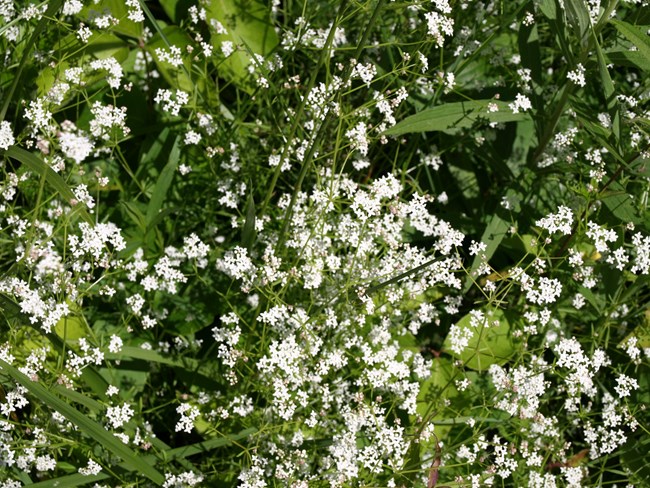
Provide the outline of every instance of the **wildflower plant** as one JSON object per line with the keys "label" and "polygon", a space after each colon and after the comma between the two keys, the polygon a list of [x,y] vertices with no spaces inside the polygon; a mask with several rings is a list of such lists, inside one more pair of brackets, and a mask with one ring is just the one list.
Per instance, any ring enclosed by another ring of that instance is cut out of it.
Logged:
{"label": "wildflower plant", "polygon": [[648,121],[650,54],[645,0],[427,1],[296,2],[56,0],[34,4],[0,0],[0,41],[4,54],[0,85],[0,487],[52,486],[293,486],[511,486],[516,487],[645,486],[648,472],[650,369],[650,243]]}

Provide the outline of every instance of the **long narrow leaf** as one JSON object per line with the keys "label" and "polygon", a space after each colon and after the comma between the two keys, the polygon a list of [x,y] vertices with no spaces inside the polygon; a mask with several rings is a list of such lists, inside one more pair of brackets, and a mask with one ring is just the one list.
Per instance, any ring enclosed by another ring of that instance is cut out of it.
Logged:
{"label": "long narrow leaf", "polygon": [[597,57],[601,81],[605,93],[607,106],[609,112],[612,117],[612,129],[617,141],[619,141],[621,136],[621,123],[617,100],[614,86],[607,67],[607,63],[595,33],[592,31],[594,41],[594,45]]}
{"label": "long narrow leaf", "polygon": [[[455,128],[465,128],[470,127],[479,119],[485,119],[491,122],[511,122],[529,119],[529,115],[521,112],[516,114],[508,107],[508,102],[491,100],[476,100],[471,101],[447,103],[418,113],[403,120],[385,132],[385,134],[395,136],[409,133],[439,131]],[[496,104],[498,111],[489,111],[489,104]]]}
{"label": "long narrow leaf", "polygon": [[[69,203],[75,199],[75,195],[60,175],[59,175],[36,155],[16,146],[12,146],[6,150],[5,155],[11,158],[15,159],[23,164],[31,170],[41,176],[45,176],[47,182]],[[93,224],[93,219],[83,207],[74,210],[76,210],[86,222]]]}
{"label": "long narrow leaf", "polygon": [[49,391],[39,383],[32,381],[24,374],[0,358],[0,369],[4,371],[25,388],[33,395],[49,407],[57,411],[87,435],[99,443],[114,454],[122,459],[130,470],[143,474],[155,483],[160,484],[164,483],[164,476],[152,466],[147,463],[131,449],[120,440],[97,423]]}
{"label": "long narrow leaf", "polygon": [[642,31],[635,26],[625,22],[616,20],[612,20],[611,23],[631,42],[637,47],[639,53],[650,63],[650,38]]}
{"label": "long narrow leaf", "polygon": [[152,193],[151,199],[147,208],[146,217],[146,224],[149,227],[154,219],[158,214],[161,209],[179,163],[180,159],[180,136],[177,136],[174,141],[168,159],[167,163],[161,172]]}

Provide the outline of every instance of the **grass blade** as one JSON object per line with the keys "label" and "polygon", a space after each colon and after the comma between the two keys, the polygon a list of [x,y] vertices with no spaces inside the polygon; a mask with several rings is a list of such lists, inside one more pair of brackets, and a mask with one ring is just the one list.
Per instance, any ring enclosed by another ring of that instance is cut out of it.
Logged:
{"label": "grass blade", "polygon": [[[69,203],[76,199],[75,195],[62,177],[58,174],[36,155],[16,146],[12,146],[5,151],[5,155],[18,161],[40,176],[45,176],[46,181]],[[94,222],[90,215],[81,205],[74,209],[80,214],[84,221],[92,225]]]}

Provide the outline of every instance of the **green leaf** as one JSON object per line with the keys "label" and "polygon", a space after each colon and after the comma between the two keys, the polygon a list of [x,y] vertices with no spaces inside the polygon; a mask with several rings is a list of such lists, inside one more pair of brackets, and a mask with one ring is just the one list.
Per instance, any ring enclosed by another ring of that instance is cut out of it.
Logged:
{"label": "green leaf", "polygon": [[139,208],[137,202],[128,202],[124,201],[120,203],[122,207],[131,220],[138,228],[142,233],[146,233],[146,228],[147,228],[145,215],[143,213]]}
{"label": "green leaf", "polygon": [[573,28],[578,34],[580,40],[583,41],[591,26],[591,22],[589,12],[583,0],[564,0],[564,3],[567,19]]}
{"label": "green leaf", "polygon": [[98,413],[102,411],[105,407],[101,403],[74,390],[61,385],[57,385],[52,388],[56,392],[60,395],[67,398],[71,401],[79,404],[84,406],[94,413]]}
{"label": "green leaf", "polygon": [[198,368],[200,365],[198,361],[192,359],[186,358],[183,361],[164,356],[159,353],[152,350],[131,346],[126,346],[121,349],[119,353],[107,353],[106,357],[110,359],[121,359],[125,358],[140,359],[145,361],[181,367]]}
{"label": "green leaf", "polygon": [[650,438],[643,434],[636,434],[634,439],[629,439],[625,446],[621,455],[621,462],[629,473],[629,481],[636,483],[641,486],[650,479]]}
{"label": "green leaf", "polygon": [[454,368],[450,359],[443,357],[438,357],[433,360],[431,372],[431,376],[422,383],[420,389],[417,399],[417,404],[416,409],[418,414],[424,418],[431,413],[431,404],[442,399],[449,399],[458,395],[458,391],[453,382],[454,376]]}
{"label": "green leaf", "polygon": [[153,190],[151,198],[147,208],[146,219],[147,229],[149,229],[156,216],[159,214],[176,171],[180,160],[180,136],[176,136],[169,154],[168,161],[160,174]]}
{"label": "green leaf", "polygon": [[465,282],[464,289],[465,293],[470,288],[473,282],[472,277],[478,269],[483,261],[489,261],[502,241],[505,237],[511,224],[496,213],[491,216],[491,218],[481,238],[481,242],[486,243],[486,250],[481,254],[475,256],[472,263],[470,270]]}
{"label": "green leaf", "polygon": [[39,383],[32,381],[24,374],[0,358],[0,369],[4,371],[25,388],[33,395],[50,408],[57,411],[76,426],[82,432],[99,443],[108,450],[123,460],[131,471],[135,471],[144,475],[157,484],[162,484],[165,478],[162,474],[146,462],[119,439],[100,425],[49,391]]}
{"label": "green leaf", "polygon": [[[485,119],[490,122],[500,123],[521,121],[530,119],[529,115],[525,113],[514,114],[508,106],[509,102],[490,100],[477,100],[471,101],[447,103],[418,113],[403,120],[383,133],[394,136],[410,133],[438,131],[444,131],[449,129],[470,127],[479,119]],[[500,108],[497,112],[488,112],[488,106],[491,102],[495,104]]]}
{"label": "green leaf", "polygon": [[598,62],[599,72],[606,99],[607,107],[609,113],[612,119],[612,129],[616,139],[616,141],[619,141],[621,136],[621,121],[615,89],[607,67],[607,63],[596,36],[592,29],[593,40]]}
{"label": "green leaf", "polygon": [[229,41],[242,48],[234,52],[219,66],[220,76],[233,81],[241,86],[243,81],[248,75],[248,68],[253,59],[252,54],[266,56],[278,45],[278,38],[271,20],[269,7],[264,3],[253,0],[213,0],[206,8],[208,22],[215,20],[220,22],[226,30],[227,34],[218,34],[214,32],[211,37],[211,42],[217,51],[221,52],[222,42]]}
{"label": "green leaf", "polygon": [[539,4],[540,11],[542,12],[544,16],[551,20],[557,20],[557,9],[556,5],[555,0],[542,0]]}
{"label": "green leaf", "polygon": [[95,2],[84,8],[79,15],[89,16],[94,15],[95,12],[102,13],[108,10],[112,16],[119,20],[119,23],[111,28],[111,31],[133,38],[139,39],[142,35],[142,22],[134,22],[128,18],[128,8],[123,0],[100,0],[99,2]]}
{"label": "green leaf", "polygon": [[66,341],[75,341],[87,335],[87,330],[85,322],[83,318],[80,314],[77,313],[61,318],[54,328],[54,332],[62,339]]}
{"label": "green leaf", "polygon": [[[71,205],[71,201],[76,199],[73,193],[61,176],[54,172],[52,168],[50,167],[36,155],[16,146],[12,146],[6,150],[5,155],[9,157],[17,160],[26,166],[30,170],[41,176],[45,175],[46,181]],[[73,211],[77,212],[86,222],[92,225],[94,221],[82,205],[78,205]]]}
{"label": "green leaf", "polygon": [[174,23],[179,25],[180,21],[186,18],[188,10],[194,3],[192,0],[159,0],[159,2],[165,12]]}
{"label": "green leaf", "polygon": [[[454,367],[451,360],[445,357],[438,357],[433,360],[431,371],[431,376],[422,383],[417,398],[416,409],[418,416],[424,419],[428,422],[434,422],[434,434],[440,439],[444,439],[453,426],[445,425],[439,425],[437,421],[443,421],[457,414],[452,407],[445,407],[449,400],[458,396],[459,393],[454,383]],[[420,440],[421,450],[425,450],[430,446],[432,441],[426,442]]]}
{"label": "green leaf", "polygon": [[617,192],[615,193],[611,193],[601,198],[602,202],[606,207],[616,218],[625,223],[631,222],[637,224],[641,223],[641,219],[636,210],[633,199],[629,194],[622,192]]}
{"label": "green leaf", "polygon": [[42,481],[28,485],[31,488],[52,488],[73,487],[85,485],[107,479],[111,477],[111,475],[104,473],[100,473],[96,475],[84,475],[78,473]]}
{"label": "green leaf", "polygon": [[257,432],[258,429],[251,427],[233,435],[226,435],[222,437],[218,437],[194,444],[173,449],[164,452],[165,458],[169,460],[180,459],[199,454],[204,454],[210,450],[228,445],[232,443],[246,438]]}
{"label": "green leaf", "polygon": [[450,335],[445,339],[444,346],[445,351],[463,362],[466,367],[479,371],[483,371],[493,364],[503,364],[515,353],[515,345],[510,330],[511,318],[501,309],[488,306],[480,310],[484,315],[483,319],[474,322],[472,314],[465,315],[455,326],[471,334],[468,344],[460,354],[456,353],[452,350],[452,345]]}
{"label": "green leaf", "polygon": [[609,21],[631,42],[637,47],[639,54],[645,58],[646,63],[650,63],[650,39],[647,34],[635,26],[625,22],[616,20]]}
{"label": "green leaf", "polygon": [[241,236],[242,244],[244,247],[250,251],[255,240],[256,233],[255,229],[256,211],[254,199],[251,190],[249,192],[246,204],[246,219],[242,228]]}
{"label": "green leaf", "polygon": [[604,53],[608,62],[618,66],[636,67],[645,71],[650,71],[650,60],[637,51],[619,50],[611,51]]}

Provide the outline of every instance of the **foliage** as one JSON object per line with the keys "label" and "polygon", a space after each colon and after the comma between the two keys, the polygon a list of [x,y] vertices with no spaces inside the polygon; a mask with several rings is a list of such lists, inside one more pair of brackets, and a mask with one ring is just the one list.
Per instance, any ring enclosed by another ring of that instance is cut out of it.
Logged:
{"label": "foliage", "polygon": [[0,486],[246,486],[511,486],[515,487],[642,486],[649,479],[650,327],[650,171],[648,99],[650,92],[650,13],[646,0],[392,1],[126,0],[18,2],[0,0],[0,44],[6,54],[0,76],[0,324]]}

